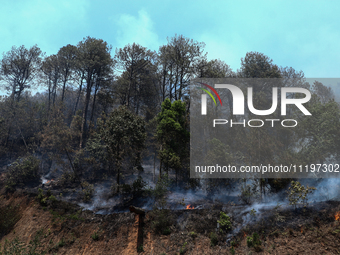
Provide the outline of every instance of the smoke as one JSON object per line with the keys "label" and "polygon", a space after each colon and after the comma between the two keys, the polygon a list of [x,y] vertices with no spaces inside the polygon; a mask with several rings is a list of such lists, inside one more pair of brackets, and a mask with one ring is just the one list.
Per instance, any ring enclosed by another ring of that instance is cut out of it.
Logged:
{"label": "smoke", "polygon": [[114,208],[118,203],[118,199],[115,197],[109,197],[110,191],[110,187],[109,189],[110,183],[108,182],[103,182],[105,183],[97,184],[94,188],[94,194],[90,202],[89,203],[81,202],[77,204],[87,210],[93,211],[99,214],[107,214],[111,212],[112,208]]}
{"label": "smoke", "polygon": [[316,179],[312,180],[306,179],[301,181],[302,184],[310,186],[313,186],[317,189],[308,197],[310,197],[309,201],[314,202],[319,202],[332,200],[336,201],[340,200],[339,188],[340,190],[340,179],[338,178],[329,178],[327,179]]}

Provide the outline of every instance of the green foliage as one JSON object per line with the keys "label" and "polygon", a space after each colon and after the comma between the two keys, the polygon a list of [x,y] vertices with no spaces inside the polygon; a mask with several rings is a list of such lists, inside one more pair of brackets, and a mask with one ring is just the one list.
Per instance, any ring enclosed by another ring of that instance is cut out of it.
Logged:
{"label": "green foliage", "polygon": [[176,169],[176,175],[178,169],[184,168],[184,160],[188,159],[189,153],[189,148],[188,146],[190,135],[188,131],[188,120],[187,122],[185,103],[179,100],[172,102],[167,98],[162,104],[162,109],[157,118],[157,131],[156,135],[158,142],[162,145],[161,149],[159,153],[161,161],[164,163],[167,170],[170,168]]}
{"label": "green foliage", "polygon": [[307,185],[306,187],[299,182],[297,181],[291,181],[291,185],[288,189],[288,195],[289,203],[290,205],[294,205],[295,210],[297,206],[300,202],[305,208],[308,204],[308,194],[309,194],[313,193],[316,188],[314,187],[310,187]]}
{"label": "green foliage", "polygon": [[278,66],[273,64],[271,59],[267,56],[262,53],[256,52],[247,52],[245,58],[241,58],[241,69],[239,73],[239,76],[247,78],[280,78],[281,76]]}
{"label": "green foliage", "polygon": [[216,162],[220,165],[228,165],[231,161],[232,163],[233,158],[230,151],[230,147],[219,140],[215,138],[211,139],[213,140],[208,141],[208,148],[209,148],[206,156],[205,161],[208,164],[216,164]]}
{"label": "green foliage", "polygon": [[254,247],[255,251],[257,251],[257,252],[262,250],[261,245],[262,243],[258,234],[259,233],[254,232],[252,236],[247,236],[247,246],[250,247]]}
{"label": "green foliage", "polygon": [[171,233],[170,226],[172,225],[173,221],[173,215],[172,215],[170,210],[164,209],[154,209],[150,214],[151,226],[154,231],[159,234],[168,235]]}
{"label": "green foliage", "polygon": [[220,225],[220,230],[221,232],[230,230],[232,227],[232,225],[230,217],[222,211],[220,213],[220,219],[217,221]]}
{"label": "green foliage", "polygon": [[157,209],[162,209],[166,208],[167,203],[166,200],[166,195],[170,186],[170,180],[169,180],[167,175],[165,175],[161,177],[163,178],[158,179],[158,180],[154,189],[149,188],[148,192],[154,201],[154,208]]}
{"label": "green foliage", "polygon": [[131,185],[127,184],[122,184],[121,187],[121,192],[124,193],[129,194],[133,194],[134,198],[136,196],[142,196],[144,192],[145,190],[146,192],[146,183],[141,176],[138,176],[138,177]]}
{"label": "green foliage", "polygon": [[5,82],[9,85],[4,87],[11,93],[12,93],[11,97],[19,102],[23,93],[24,89],[30,88],[30,85],[35,75],[39,70],[39,65],[41,61],[42,56],[42,52],[37,45],[32,46],[30,49],[26,49],[24,45],[17,47],[13,46],[11,50],[3,54],[3,57],[0,63],[0,74]]}
{"label": "green foliage", "polygon": [[145,190],[147,183],[143,180],[142,176],[138,176],[138,178],[133,182],[132,187],[132,191],[134,195],[140,194]]}
{"label": "green foliage", "polygon": [[189,233],[190,236],[195,239],[197,237],[197,233],[193,231]]}
{"label": "green foliage", "polygon": [[241,201],[242,201],[246,204],[250,204],[251,202],[251,200],[254,196],[254,194],[249,185],[245,186],[247,187],[241,187],[241,194],[239,196]]}
{"label": "green foliage", "polygon": [[170,235],[171,233],[171,231],[169,227],[167,227],[163,229],[162,232],[163,235]]}
{"label": "green foliage", "polygon": [[304,118],[299,124],[297,132],[298,132],[300,150],[298,154],[302,164],[320,163],[324,162],[326,158],[340,152],[339,142],[340,142],[339,138],[340,112],[339,104],[333,100],[325,101],[327,100],[321,100],[315,93],[308,104],[308,109],[314,118]]}
{"label": "green foliage", "polygon": [[121,106],[113,111],[106,119],[98,119],[98,128],[99,134],[106,147],[108,154],[114,161],[115,167],[117,171],[117,191],[119,191],[121,168],[122,170],[122,164],[125,159],[129,158],[133,166],[137,167],[138,170],[143,170],[141,163],[141,153],[145,146],[146,133],[145,130],[145,123],[142,118],[134,114],[125,107]]}
{"label": "green foliage", "polygon": [[28,156],[23,158],[20,158],[13,163],[10,166],[6,175],[6,189],[10,191],[13,191],[18,184],[24,185],[29,183],[30,182],[38,182],[40,179],[38,172],[39,174],[39,167],[40,161],[35,157],[31,155]]}
{"label": "green foliage", "polygon": [[39,187],[38,192],[37,199],[41,206],[45,206],[50,205],[53,207],[55,207],[57,203],[58,200],[57,199],[54,195],[53,196],[51,192],[49,189],[46,193],[46,195],[43,194],[43,190],[40,188]]}
{"label": "green foliage", "polygon": [[247,245],[248,247],[252,247],[253,243],[253,238],[251,236],[247,236]]}
{"label": "green foliage", "polygon": [[82,196],[82,199],[86,202],[90,201],[93,196],[94,191],[94,187],[93,184],[89,184],[89,183],[85,181],[81,183],[82,188],[81,192]]}
{"label": "green foliage", "polygon": [[188,242],[185,242],[180,249],[179,253],[181,254],[181,255],[186,253],[187,249],[186,247],[187,243]]}
{"label": "green foliage", "polygon": [[218,242],[218,237],[216,233],[212,232],[209,234],[210,242],[211,246],[216,246]]}
{"label": "green foliage", "polygon": [[91,236],[91,237],[94,241],[98,241],[99,240],[99,236],[97,232],[94,232]]}
{"label": "green foliage", "polygon": [[60,247],[66,246],[65,245],[66,243],[63,237],[58,243],[57,246]]}

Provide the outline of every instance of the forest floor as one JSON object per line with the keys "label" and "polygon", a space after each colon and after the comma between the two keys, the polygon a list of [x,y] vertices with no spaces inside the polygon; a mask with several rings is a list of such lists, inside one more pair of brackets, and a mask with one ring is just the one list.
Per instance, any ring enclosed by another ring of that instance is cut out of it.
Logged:
{"label": "forest floor", "polygon": [[[289,207],[277,209],[264,209],[256,214],[253,219],[242,216],[244,209],[240,206],[227,205],[221,208],[161,211],[148,211],[144,217],[130,212],[99,215],[89,211],[83,211],[76,205],[58,201],[43,201],[34,195],[17,192],[10,195],[2,195],[0,201],[2,224],[8,222],[16,215],[16,223],[8,229],[8,233],[2,233],[0,254],[124,254],[128,255],[139,254],[143,255],[176,254],[340,254],[340,224],[339,219],[340,203],[332,201],[317,203],[309,206],[306,210]],[[223,232],[217,228],[217,222],[220,218],[221,209],[231,216],[232,228]],[[140,224],[139,217],[143,217],[144,224]]]}

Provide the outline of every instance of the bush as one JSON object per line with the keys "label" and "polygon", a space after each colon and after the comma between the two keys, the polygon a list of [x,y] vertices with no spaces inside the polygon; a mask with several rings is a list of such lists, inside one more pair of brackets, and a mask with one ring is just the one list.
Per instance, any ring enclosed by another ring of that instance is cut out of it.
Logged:
{"label": "bush", "polygon": [[252,236],[248,236],[247,239],[247,246],[250,247],[254,247],[255,251],[257,251],[257,252],[262,250],[261,246],[262,242],[260,240],[258,233],[254,232]]}
{"label": "bush", "polygon": [[40,160],[39,160],[35,157],[31,155],[23,158],[20,158],[13,163],[10,166],[6,175],[6,190],[10,191],[14,190],[16,186],[20,185],[25,185],[32,182],[38,183],[40,182],[39,169]]}
{"label": "bush", "polygon": [[166,199],[166,195],[170,186],[170,180],[169,180],[167,175],[163,175],[157,182],[157,183],[154,189],[149,189],[148,191],[149,195],[153,198],[154,204],[154,208],[157,209],[162,209],[166,208],[167,204]]}
{"label": "bush", "polygon": [[197,236],[197,233],[193,231],[191,233],[190,231],[190,235],[194,240]]}
{"label": "bush", "polygon": [[253,197],[253,192],[251,191],[251,187],[247,185],[246,187],[242,187],[241,190],[241,194],[239,196],[240,200],[246,204],[250,204]]}
{"label": "bush", "polygon": [[122,193],[129,194],[133,193],[132,192],[132,189],[130,185],[128,184],[121,184],[120,187],[121,185],[121,189],[120,189]]}
{"label": "bush", "polygon": [[169,227],[165,227],[167,228],[163,229],[162,234],[165,235],[170,235],[171,233],[171,231]]}
{"label": "bush", "polygon": [[132,191],[134,195],[134,196],[142,194],[143,190],[144,191],[147,184],[146,183],[141,176],[137,176],[139,177],[133,182],[132,187]]}
{"label": "bush", "polygon": [[294,205],[295,210],[297,206],[297,204],[302,203],[302,204],[305,208],[308,204],[308,194],[313,193],[316,188],[314,187],[309,187],[307,184],[307,187],[303,186],[300,182],[296,181],[291,181],[291,185],[289,188],[288,195],[289,203],[290,205]]}
{"label": "bush", "polygon": [[91,236],[91,237],[94,241],[98,241],[99,240],[99,236],[97,232],[94,232]]}
{"label": "bush", "polygon": [[151,226],[153,230],[157,233],[165,235],[169,235],[171,232],[170,227],[172,224],[173,219],[171,214],[170,210],[162,209],[154,209],[150,214],[150,218],[152,221]]}
{"label": "bush", "polygon": [[41,206],[42,206],[46,207],[44,206],[51,205],[52,207],[56,207],[57,201],[58,201],[56,197],[54,196],[50,190],[47,190],[46,195],[43,194],[43,190],[40,188],[39,187],[38,192],[37,199]]}
{"label": "bush", "polygon": [[216,233],[212,232],[211,232],[209,236],[210,238],[211,247],[212,246],[216,246],[218,242],[218,237]]}
{"label": "bush", "polygon": [[93,184],[89,184],[89,183],[85,181],[81,183],[82,188],[81,192],[82,196],[82,199],[86,202],[90,201],[93,196],[94,190],[94,186]]}
{"label": "bush", "polygon": [[187,242],[185,242],[182,247],[181,247],[179,252],[180,254],[181,255],[185,254],[187,250],[186,246],[187,244]]}
{"label": "bush", "polygon": [[219,223],[221,228],[220,230],[221,232],[230,230],[232,226],[230,218],[228,215],[221,211],[220,214],[220,218],[217,222]]}

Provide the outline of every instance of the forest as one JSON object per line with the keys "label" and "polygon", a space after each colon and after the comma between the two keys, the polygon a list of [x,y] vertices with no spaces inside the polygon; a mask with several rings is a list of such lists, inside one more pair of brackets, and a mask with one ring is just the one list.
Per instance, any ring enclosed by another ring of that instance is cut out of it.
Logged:
{"label": "forest", "polygon": [[[303,117],[297,111],[293,113],[300,123],[295,129],[276,128],[274,132],[269,126],[259,129],[229,129],[223,140],[211,139],[203,141],[208,149],[199,154],[213,162],[218,160],[226,165],[234,162],[255,165],[264,163],[277,164],[338,164],[340,153],[340,109],[332,89],[318,81],[308,83],[302,71],[276,65],[270,57],[261,52],[248,52],[241,60],[240,70],[231,70],[227,60],[214,59],[210,60],[204,42],[199,42],[181,35],[166,38],[168,44],[160,46],[158,51],[152,51],[136,43],[115,50],[107,41],[87,36],[76,45],[68,44],[52,55],[47,56],[38,46],[14,46],[8,51],[3,53],[0,65],[0,90],[3,94],[0,99],[0,163],[2,194],[11,194],[21,189],[35,193],[43,206],[53,205],[54,199],[61,200],[66,199],[87,206],[97,200],[98,186],[107,186],[106,199],[114,198],[120,201],[101,213],[126,212],[132,204],[147,210],[178,209],[190,202],[189,192],[195,193],[208,204],[217,198],[224,203],[250,204],[264,202],[289,200],[290,205],[308,205],[306,195],[315,191],[307,185],[316,186],[319,191],[313,199],[322,200],[321,195],[332,200],[339,189],[338,181],[320,194],[321,185],[326,186],[323,178],[301,180],[301,184],[294,178],[255,178],[251,180],[237,179],[208,179],[190,178],[190,115],[192,104],[190,100],[190,86],[194,80],[233,78],[277,78],[285,81],[285,86],[296,86],[308,89],[313,98],[305,105],[314,118]],[[271,95],[271,87],[260,86],[254,87],[254,100],[257,108],[268,109],[268,102],[264,99]],[[156,231],[168,230],[171,223],[161,221],[169,215],[160,212],[156,218]],[[168,196],[177,192],[187,199],[178,206]],[[287,199],[287,190],[295,190],[299,196],[291,194]],[[46,190],[53,198],[43,200]],[[294,79],[297,83],[289,85],[290,79]],[[221,214],[220,221],[227,219]],[[96,210],[100,211],[101,205],[97,205]],[[229,232],[227,226],[223,233]]]}

